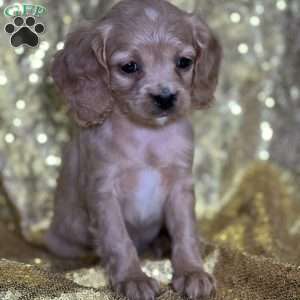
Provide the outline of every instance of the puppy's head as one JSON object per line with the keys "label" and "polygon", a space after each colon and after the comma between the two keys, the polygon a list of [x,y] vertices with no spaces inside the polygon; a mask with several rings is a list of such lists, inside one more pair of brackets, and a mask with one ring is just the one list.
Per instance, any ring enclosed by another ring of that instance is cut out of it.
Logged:
{"label": "puppy's head", "polygon": [[53,73],[54,79],[65,95],[69,102],[76,119],[81,125],[88,126],[101,123],[112,109],[115,104],[134,121],[154,125],[162,125],[183,115],[193,108],[200,108],[205,106],[213,99],[218,77],[221,55],[221,48],[218,42],[204,21],[199,17],[184,12],[164,0],[125,0],[116,5],[104,19],[88,27],[83,28],[70,35],[66,43],[65,49],[58,53],[54,62]]}

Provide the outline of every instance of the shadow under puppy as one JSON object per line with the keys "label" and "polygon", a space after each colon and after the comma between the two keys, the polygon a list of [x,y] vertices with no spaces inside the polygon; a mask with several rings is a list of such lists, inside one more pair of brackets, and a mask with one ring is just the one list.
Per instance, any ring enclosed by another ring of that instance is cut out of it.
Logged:
{"label": "shadow under puppy", "polygon": [[199,235],[196,231],[195,204],[192,173],[193,153],[193,131],[187,115],[191,110],[204,107],[213,99],[221,60],[221,47],[204,21],[199,17],[184,12],[164,0],[126,0],[120,2],[102,19],[79,29],[68,36],[65,46],[55,57],[53,68],[53,78],[67,100],[73,116],[79,126],[64,155],[63,166],[58,182],[53,221],[46,238],[47,247],[57,255],[72,258],[85,256],[91,248],[101,258],[107,269],[112,286],[130,299],[154,299],[160,285],[141,271],[137,250],[144,248],[157,238],[162,228],[166,228],[171,239],[174,275],[172,283],[175,290],[194,299],[207,298],[215,289],[215,280],[204,271],[199,249]]}

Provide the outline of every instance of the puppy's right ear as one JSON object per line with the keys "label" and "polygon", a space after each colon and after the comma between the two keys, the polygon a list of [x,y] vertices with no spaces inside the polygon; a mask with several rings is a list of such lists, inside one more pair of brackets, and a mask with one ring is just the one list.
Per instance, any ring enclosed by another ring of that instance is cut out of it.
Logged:
{"label": "puppy's right ear", "polygon": [[113,100],[109,88],[109,77],[105,52],[107,36],[110,29],[108,26],[100,26],[95,29],[85,26],[70,34],[67,39],[64,49],[58,52],[55,57],[52,69],[52,75],[56,84],[67,100],[71,111],[75,120],[80,126],[87,127],[103,123],[107,117],[111,112],[113,108]]}

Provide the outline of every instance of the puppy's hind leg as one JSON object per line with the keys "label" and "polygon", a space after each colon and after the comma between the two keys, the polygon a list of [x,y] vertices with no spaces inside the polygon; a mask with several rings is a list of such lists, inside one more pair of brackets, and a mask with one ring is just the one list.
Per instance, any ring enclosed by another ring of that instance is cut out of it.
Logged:
{"label": "puppy's hind leg", "polygon": [[[44,238],[44,242],[49,251],[58,256],[68,258],[78,258],[92,255],[92,237],[88,229],[89,225],[87,213],[75,201],[72,206],[67,207],[67,198],[63,199],[61,193],[56,199],[55,213],[50,227]],[[76,200],[76,195],[72,192],[72,201]]]}
{"label": "puppy's hind leg", "polygon": [[92,255],[92,250],[88,248],[74,242],[71,242],[62,237],[61,236],[50,229],[45,236],[44,241],[47,247],[50,252],[57,256],[71,259],[87,257]]}
{"label": "puppy's hind leg", "polygon": [[58,180],[58,184],[55,195],[54,216],[49,230],[46,234],[44,240],[46,247],[53,253],[58,256],[69,258],[76,258],[89,255],[90,253],[89,249],[92,243],[90,234],[88,229],[89,223],[87,212],[80,198],[80,181],[79,154],[79,150],[74,141],[73,140],[68,146],[64,154],[62,169]]}

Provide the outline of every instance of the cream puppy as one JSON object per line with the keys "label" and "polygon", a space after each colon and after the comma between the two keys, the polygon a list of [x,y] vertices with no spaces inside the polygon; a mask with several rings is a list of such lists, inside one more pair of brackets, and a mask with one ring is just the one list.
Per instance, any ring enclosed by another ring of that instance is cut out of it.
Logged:
{"label": "cream puppy", "polygon": [[57,255],[74,258],[81,257],[92,251],[101,258],[106,267],[112,286],[132,300],[154,299],[159,287],[158,283],[144,274],[140,266],[138,253],[158,238],[163,229],[168,232],[172,249],[171,258],[174,271],[173,284],[174,289],[192,299],[203,299],[212,294],[215,288],[215,280],[204,271],[199,249],[199,235],[196,230],[195,205],[192,173],[193,155],[193,131],[187,116],[192,110],[202,108],[212,101],[217,82],[221,57],[221,47],[209,28],[201,18],[184,12],[164,0],[125,0],[116,5],[104,18],[77,30],[69,35],[64,48],[55,57],[53,68],[53,78],[67,100],[77,126],[76,132],[66,150],[63,160],[63,166],[58,182],[53,221],[46,238],[48,248]]}

